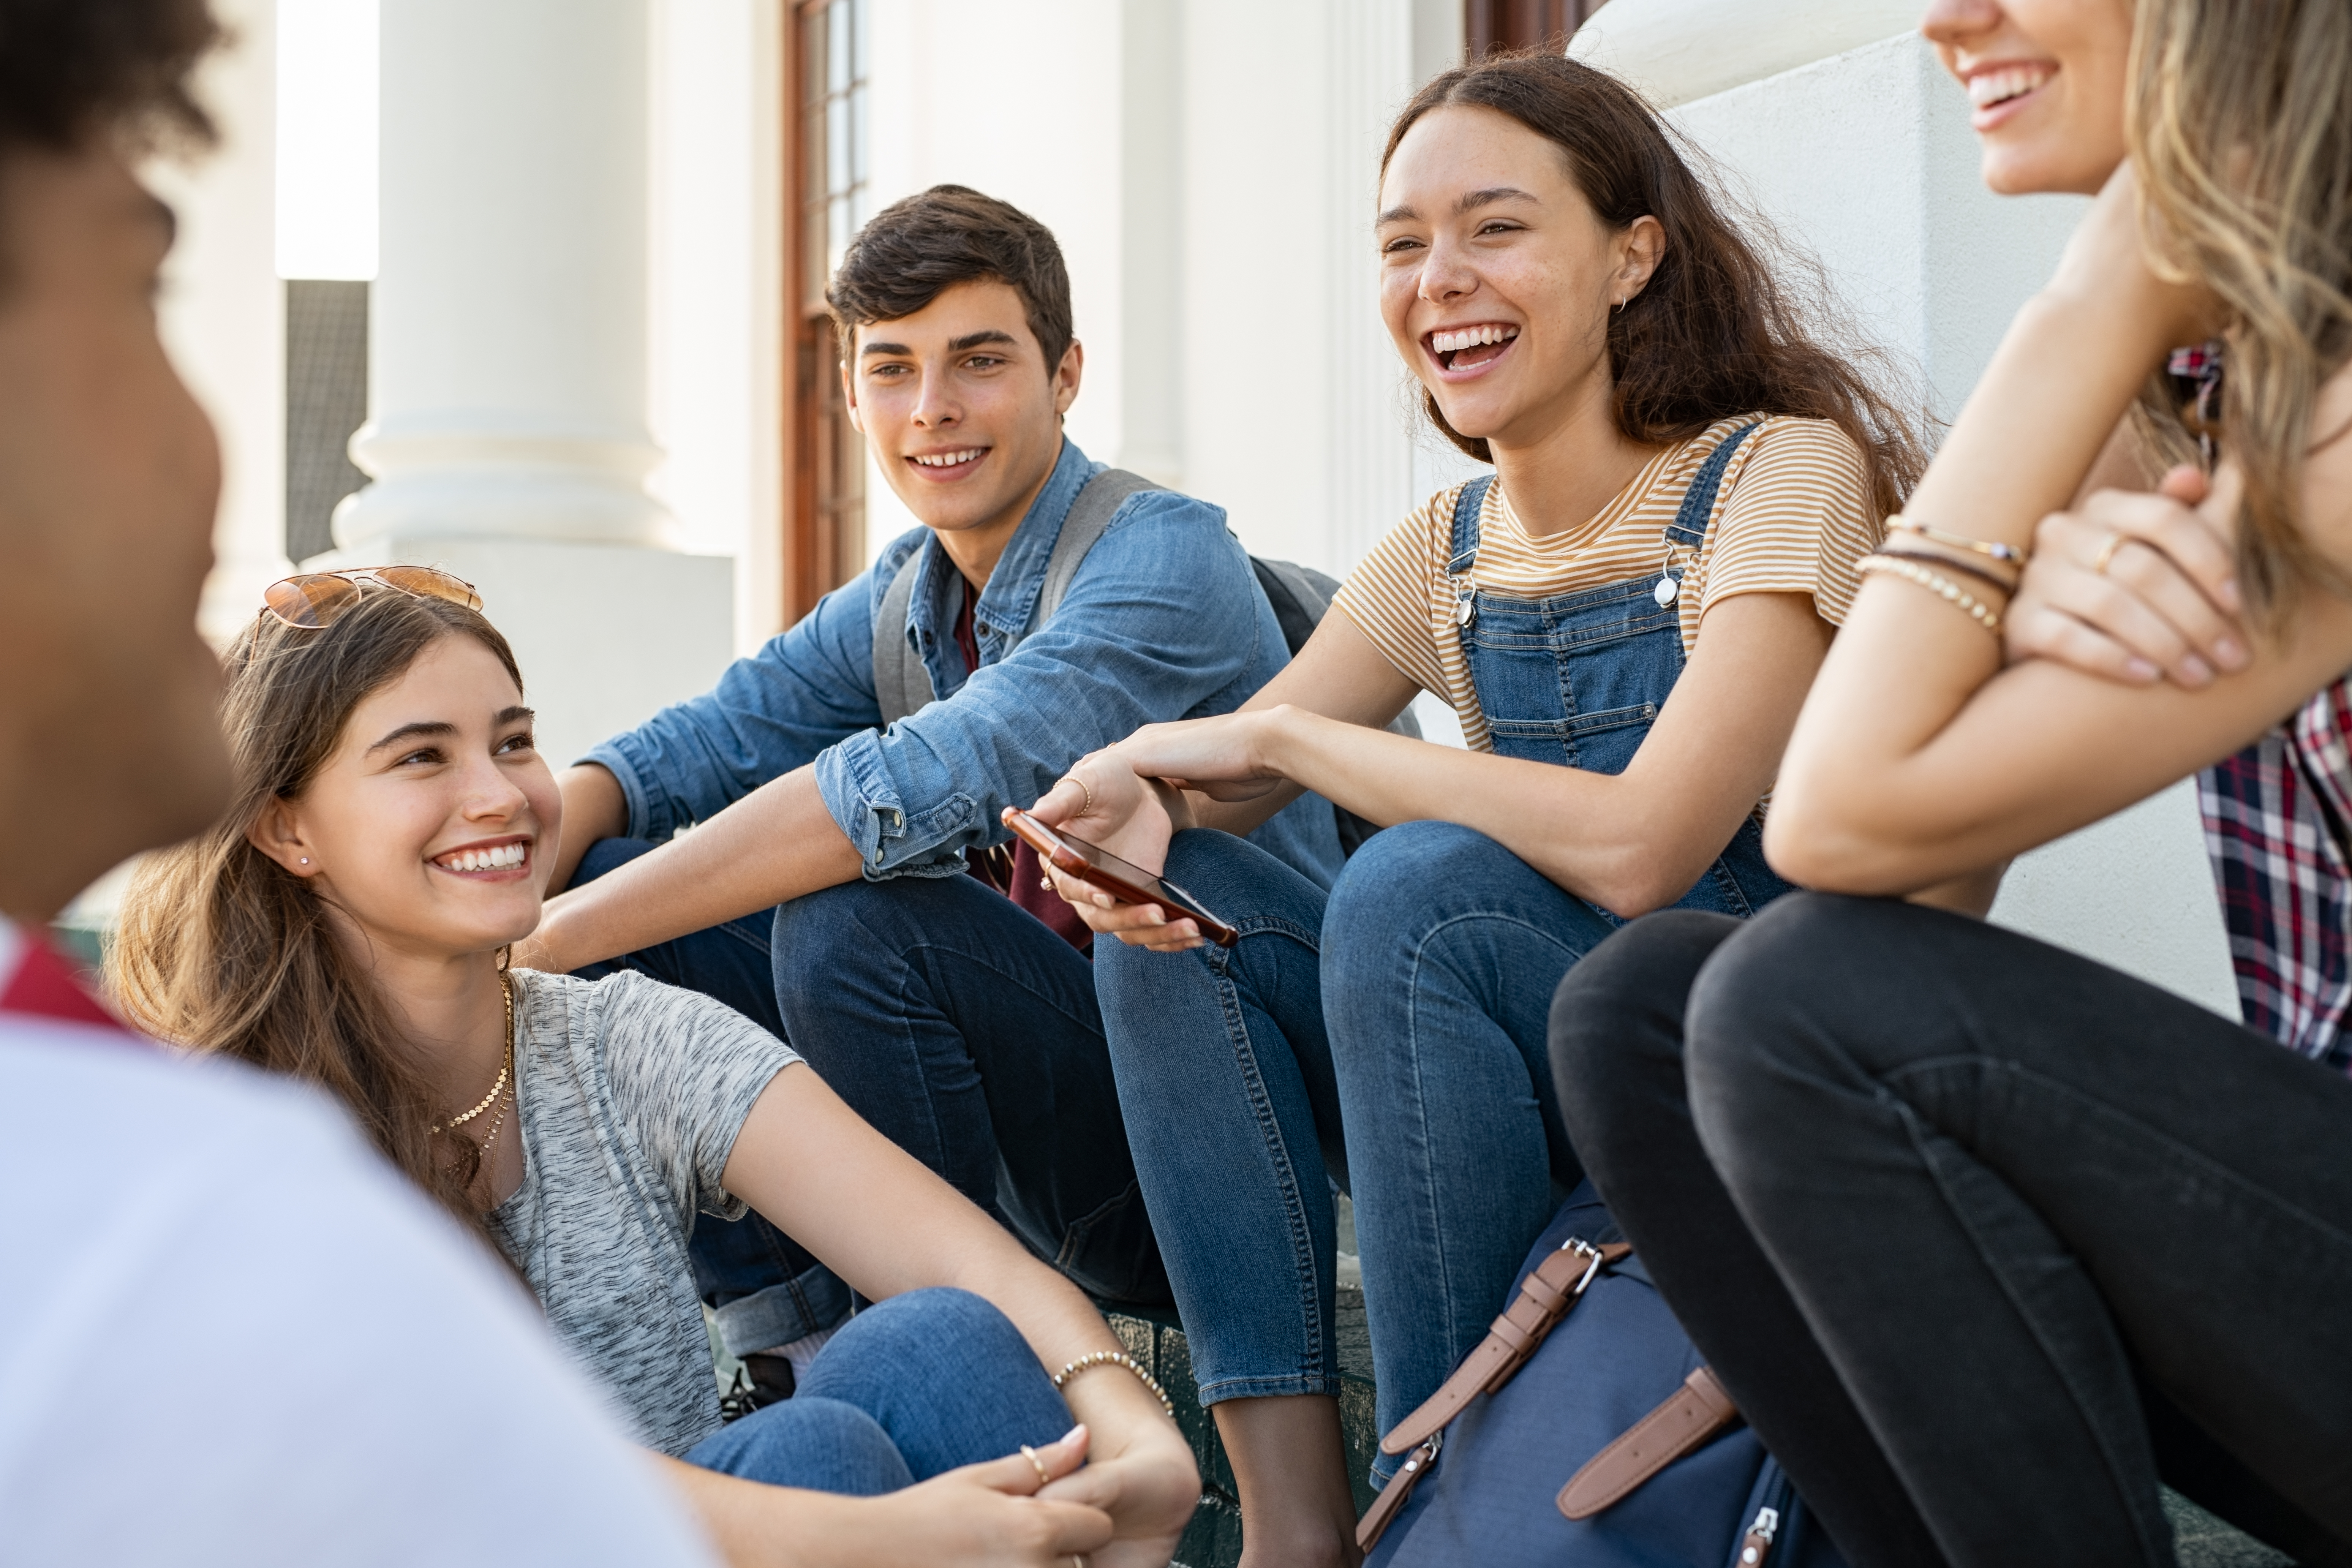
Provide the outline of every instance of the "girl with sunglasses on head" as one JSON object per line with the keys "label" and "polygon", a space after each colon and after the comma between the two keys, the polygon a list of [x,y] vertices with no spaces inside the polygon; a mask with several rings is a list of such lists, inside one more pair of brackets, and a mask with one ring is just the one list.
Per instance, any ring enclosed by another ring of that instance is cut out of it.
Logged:
{"label": "girl with sunglasses on head", "polygon": [[[1802,271],[1768,258],[1684,159],[1655,112],[1614,78],[1554,54],[1487,58],[1433,79],[1400,114],[1384,153],[1375,224],[1385,323],[1438,428],[1495,472],[1418,507],[1358,565],[1301,655],[1234,716],[1151,727],[1076,766],[1037,815],[1180,884],[1241,933],[1232,950],[1201,947],[1192,921],[1060,885],[1097,931],[1097,978],[1129,1138],[1203,1389],[1235,1467],[1247,1564],[1346,1563],[1357,1553],[1338,1415],[1332,1181],[1352,1192],[1382,1431],[1428,1397],[1504,1306],[1521,1257],[1580,1176],[1543,1058],[1545,1007],[1557,979],[1627,917],[1676,904],[1745,916],[1786,890],[1760,857],[1758,821],[1790,723],[1854,586],[1853,568],[1921,463],[1902,416],[1810,302]],[[1363,844],[1328,896],[1236,837],[1307,789],[1387,828]],[[1467,751],[1382,731],[1420,689],[1454,706]]]}
{"label": "girl with sunglasses on head", "polygon": [[[1613,1211],[1703,1354],[1855,1563],[2166,1564],[2174,1557],[2158,1479],[2304,1563],[2352,1563],[2352,1345],[2344,1310],[2352,1287],[2352,8],[2322,0],[1937,0],[1925,30],[1971,94],[1995,189],[2100,191],[2049,284],[2021,310],[1916,495],[1829,658],[1792,738],[1765,842],[1776,866],[1810,887],[1748,927],[1684,913],[1643,921],[1595,952],[1559,988],[1551,1043],[1570,1127]],[[1979,920],[2005,861],[2196,773],[2245,1023]],[[2154,494],[2082,487],[2136,469],[2162,474]],[[2117,422],[2144,395],[2162,417]]]}
{"label": "girl with sunglasses on head", "polygon": [[[629,973],[598,983],[505,968],[505,948],[534,929],[560,827],[560,794],[536,750],[515,659],[465,583],[436,571],[385,568],[287,581],[231,650],[225,718],[240,784],[230,814],[206,835],[146,862],[128,895],[110,975],[127,1013],[156,1036],[320,1083],[341,1100],[383,1153],[514,1267],[559,1336],[700,1512],[716,1542],[737,1563],[933,1563],[1160,1564],[1198,1498],[1194,1464],[1159,1394],[1084,1298],[972,1205],[850,1113],[789,1047],[727,1007]],[[797,1395],[725,1425],[686,1247],[698,1213],[738,1217],[749,1205],[787,1227],[876,1305],[850,1321],[807,1366]]]}

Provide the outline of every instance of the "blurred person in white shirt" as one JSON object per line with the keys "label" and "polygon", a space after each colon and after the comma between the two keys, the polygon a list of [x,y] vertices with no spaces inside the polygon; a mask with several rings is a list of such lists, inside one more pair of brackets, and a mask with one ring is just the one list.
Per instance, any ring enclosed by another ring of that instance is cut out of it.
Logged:
{"label": "blurred person in white shirt", "polygon": [[173,217],[133,176],[140,157],[201,147],[210,132],[186,79],[218,32],[201,0],[0,0],[0,1563],[708,1563],[687,1515],[555,1352],[516,1279],[388,1170],[324,1098],[228,1065],[189,1062],[128,1032],[89,999],[42,938],[46,923],[79,889],[126,857],[197,832],[225,805],[229,769],[215,720],[219,668],[194,626],[220,481],[215,435],[163,353],[152,304]]}

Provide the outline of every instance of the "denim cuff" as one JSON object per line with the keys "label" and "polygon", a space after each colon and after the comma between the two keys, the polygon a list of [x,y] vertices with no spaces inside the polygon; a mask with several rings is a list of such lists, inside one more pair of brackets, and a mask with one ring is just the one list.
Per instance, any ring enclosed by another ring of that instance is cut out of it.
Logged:
{"label": "denim cuff", "polygon": [[772,1350],[841,1323],[850,1314],[851,1298],[847,1286],[821,1264],[795,1278],[738,1299],[714,1310],[713,1316],[721,1347],[730,1355],[740,1357]]}
{"label": "denim cuff", "polygon": [[648,791],[644,781],[647,771],[635,733],[625,731],[594,746],[577,762],[596,763],[605,768],[620,784],[626,804],[627,826],[622,837],[658,841],[670,837],[678,825],[668,809],[667,795],[656,795]]}
{"label": "denim cuff", "polygon": [[829,814],[858,852],[864,879],[876,882],[904,875],[940,877],[963,874],[962,847],[987,841],[978,802],[958,791],[927,810],[910,813],[883,762],[878,731],[865,731],[829,748],[814,761],[815,780]]}

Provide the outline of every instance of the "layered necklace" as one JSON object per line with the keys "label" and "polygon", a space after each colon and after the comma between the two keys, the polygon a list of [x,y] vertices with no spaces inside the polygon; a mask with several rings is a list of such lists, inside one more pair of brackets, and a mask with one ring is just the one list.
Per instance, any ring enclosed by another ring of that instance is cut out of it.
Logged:
{"label": "layered necklace", "polygon": [[505,1048],[503,1065],[490,1090],[477,1105],[462,1114],[429,1128],[429,1134],[435,1136],[452,1131],[482,1115],[496,1104],[499,1112],[478,1142],[483,1164],[486,1169],[495,1141],[512,1105],[507,1091],[513,1074],[516,1033],[513,989],[510,975],[499,974],[505,1014]]}

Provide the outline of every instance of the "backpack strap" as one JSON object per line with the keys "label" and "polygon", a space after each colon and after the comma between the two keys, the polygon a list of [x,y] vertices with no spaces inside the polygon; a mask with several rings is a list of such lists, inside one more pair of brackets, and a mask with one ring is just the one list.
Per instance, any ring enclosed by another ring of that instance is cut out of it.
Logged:
{"label": "backpack strap", "polygon": [[[921,548],[908,553],[886,591],[873,627],[873,670],[883,728],[919,711],[936,697],[928,669],[914,650],[907,621]],[[1125,470],[1104,469],[1087,480],[1066,514],[1049,558],[1040,593],[1027,627],[1010,641],[1008,650],[1045,623],[1062,601],[1084,557],[1106,530],[1121,502],[1139,491],[1163,488]]]}
{"label": "backpack strap", "polygon": [[1092,476],[1071,504],[1050,554],[1041,589],[1026,627],[1013,640],[1012,647],[1043,626],[1058,608],[1086,555],[1107,530],[1118,508],[1133,494],[1164,488],[1127,470],[1107,468]]}
{"label": "backpack strap", "polygon": [[1706,1442],[1740,1417],[1737,1406],[1708,1367],[1702,1365],[1691,1373],[1680,1389],[1582,1466],[1561,1490],[1556,1502],[1559,1511],[1570,1520],[1584,1520],[1607,1509],[1638,1489],[1669,1465]]}
{"label": "backpack strap", "polygon": [[1507,1384],[1579,1301],[1601,1269],[1632,1255],[1632,1247],[1621,1242],[1597,1247],[1574,1237],[1546,1258],[1523,1279],[1517,1298],[1492,1324],[1486,1337],[1432,1397],[1385,1436],[1380,1446],[1392,1456],[1421,1448],[1391,1479],[1358,1526],[1359,1546],[1368,1552],[1406,1500],[1437,1450],[1439,1434],[1479,1394],[1492,1394]]}
{"label": "backpack strap", "polygon": [[874,621],[872,670],[883,729],[919,710],[936,698],[928,669],[913,648],[908,616],[914,581],[923,552],[919,546],[907,555],[885,592]]}

